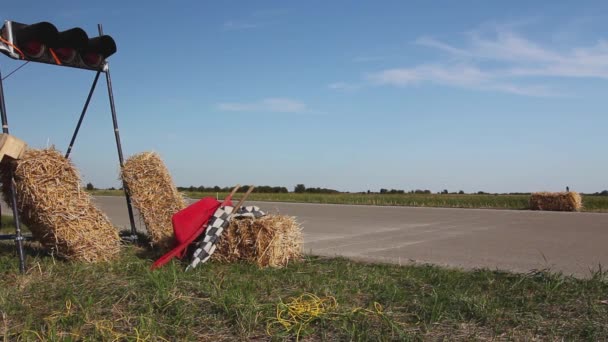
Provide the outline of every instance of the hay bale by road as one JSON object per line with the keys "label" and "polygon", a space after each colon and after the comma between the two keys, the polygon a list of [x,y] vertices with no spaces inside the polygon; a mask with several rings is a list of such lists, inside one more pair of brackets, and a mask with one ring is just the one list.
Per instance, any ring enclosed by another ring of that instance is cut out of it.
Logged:
{"label": "hay bale by road", "polygon": [[564,211],[580,211],[582,207],[582,197],[576,192],[539,192],[537,193],[533,193],[530,198],[530,208],[533,210]]}
{"label": "hay bale by road", "polygon": [[227,229],[222,235],[217,245],[216,251],[210,259],[222,262],[232,262],[241,260],[256,264],[261,267],[284,267],[290,262],[299,260],[302,256],[302,245],[303,241],[301,228],[294,217],[279,215],[269,215],[256,219],[233,219]]}
{"label": "hay bale by road", "polygon": [[173,231],[171,219],[173,214],[186,207],[186,203],[182,195],[178,192],[168,171],[157,153],[151,152],[144,152],[132,156],[125,161],[121,176],[131,196],[133,205],[138,209],[148,231],[152,245],[164,249],[169,249],[173,244]]}
{"label": "hay bale by road", "polygon": [[120,252],[120,240],[117,229],[112,225],[107,217],[92,203],[91,196],[81,188],[81,182],[78,172],[71,162],[53,148],[39,150],[30,148],[24,152],[20,159],[2,163],[2,172],[3,194],[6,202],[10,203],[10,187],[9,168],[13,168],[17,194],[17,199],[20,218],[30,229],[34,238],[57,255],[72,260],[90,262],[107,261],[112,259]]}

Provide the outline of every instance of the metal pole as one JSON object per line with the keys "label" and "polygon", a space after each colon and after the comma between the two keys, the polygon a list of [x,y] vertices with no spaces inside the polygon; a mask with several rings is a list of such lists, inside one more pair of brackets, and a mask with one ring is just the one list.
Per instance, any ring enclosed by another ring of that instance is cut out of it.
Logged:
{"label": "metal pole", "polygon": [[94,81],[91,87],[90,91],[86,100],[78,122],[70,142],[66,153],[65,156],[66,160],[68,158],[71,152],[74,143],[85,115],[87,110],[94,91],[100,75],[102,71],[98,71],[96,74]]}
{"label": "metal pole", "polygon": [[[25,273],[25,258],[23,248],[23,238],[21,231],[20,223],[17,206],[15,181],[12,168],[9,168],[9,173],[8,177],[10,184],[10,192],[11,202],[15,226],[15,241],[17,246],[20,265],[19,266],[21,273]],[[8,124],[5,103],[2,81],[2,76],[0,70],[0,112],[2,124],[2,130],[4,134],[9,134]]]}
{"label": "metal pole", "polygon": [[[120,166],[121,171],[124,165],[124,160],[122,150],[117,119],[114,100],[109,66],[106,61],[105,72],[112,116],[115,136]],[[130,240],[136,243],[137,239],[137,232],[136,230],[131,200],[128,189],[128,185],[123,181],[123,188],[125,195],[131,228],[131,233]],[[99,36],[103,35],[103,30],[101,24],[98,24]]]}

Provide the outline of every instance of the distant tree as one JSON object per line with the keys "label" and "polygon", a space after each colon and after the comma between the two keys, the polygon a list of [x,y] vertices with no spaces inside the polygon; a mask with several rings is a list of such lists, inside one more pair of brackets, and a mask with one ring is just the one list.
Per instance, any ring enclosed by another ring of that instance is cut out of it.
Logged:
{"label": "distant tree", "polygon": [[88,191],[94,190],[96,189],[92,183],[90,182],[86,184],[86,190],[90,190]]}
{"label": "distant tree", "polygon": [[457,193],[460,194],[464,194],[466,193],[462,190],[461,190]]}
{"label": "distant tree", "polygon": [[115,187],[111,187],[107,190],[116,190]]}
{"label": "distant tree", "polygon": [[483,195],[484,194],[488,194],[486,192],[482,191],[478,191],[477,194]]}
{"label": "distant tree", "polygon": [[445,189],[440,193],[444,194],[448,194],[448,190],[446,189]]}
{"label": "distant tree", "polygon": [[600,192],[599,195],[602,196],[608,196],[608,190],[604,190]]}
{"label": "distant tree", "polygon": [[304,184],[297,184],[294,189],[294,192],[297,193],[304,193],[306,190],[306,188]]}
{"label": "distant tree", "polygon": [[381,188],[380,191],[381,194],[385,194],[389,191],[387,189]]}
{"label": "distant tree", "polygon": [[315,188],[306,188],[304,192],[309,193],[322,193],[326,194],[331,193],[338,193],[338,191],[337,190],[324,188],[317,187]]}

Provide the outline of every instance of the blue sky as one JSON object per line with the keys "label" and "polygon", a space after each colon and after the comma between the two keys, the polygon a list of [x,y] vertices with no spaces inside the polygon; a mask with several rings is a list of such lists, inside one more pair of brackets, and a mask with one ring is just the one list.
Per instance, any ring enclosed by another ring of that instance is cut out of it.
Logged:
{"label": "blue sky", "polygon": [[[323,1],[292,2],[276,1],[190,1],[156,2],[15,1],[3,5],[3,19],[29,23],[49,20],[61,30],[77,26],[95,35],[97,22],[117,41],[118,52],[109,59],[123,147],[126,156],[147,150],[160,153],[178,185],[228,186],[236,183],[285,186],[291,189],[298,183],[347,191],[378,190],[382,188],[505,192],[573,189],[584,193],[607,189],[608,162],[605,158],[608,80],[608,2],[503,1],[371,1],[367,2]],[[92,72],[31,63],[4,81],[10,131],[34,147],[53,145],[64,152],[94,76]],[[101,187],[118,186],[118,163],[105,82],[100,82],[74,148],[72,157],[85,181]],[[0,55],[0,67],[4,76],[21,64]]]}

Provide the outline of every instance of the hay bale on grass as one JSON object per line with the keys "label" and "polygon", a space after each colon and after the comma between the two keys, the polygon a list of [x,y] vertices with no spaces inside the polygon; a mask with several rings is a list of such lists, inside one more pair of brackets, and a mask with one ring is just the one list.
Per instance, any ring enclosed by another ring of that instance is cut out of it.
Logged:
{"label": "hay bale on grass", "polygon": [[157,153],[151,152],[144,152],[132,156],[125,161],[121,176],[130,193],[133,205],[139,210],[141,217],[147,228],[152,245],[166,250],[173,245],[173,231],[171,219],[173,214],[186,207],[186,203],[182,195],[178,192],[168,171]]}
{"label": "hay bale on grass", "polygon": [[540,192],[536,193],[533,193],[530,198],[530,208],[533,210],[568,211],[580,211],[582,207],[582,197],[576,192]]}
{"label": "hay bale on grass", "polygon": [[223,262],[233,262],[241,260],[256,264],[261,267],[284,267],[291,261],[299,260],[302,256],[302,237],[301,228],[294,217],[279,215],[268,215],[258,219],[233,219],[228,227],[219,240],[216,250],[211,259]]}
{"label": "hay bale on grass", "polygon": [[117,229],[112,225],[107,217],[92,203],[91,196],[81,188],[81,180],[74,165],[54,148],[40,150],[34,149],[26,150],[19,160],[2,163],[2,172],[3,194],[6,202],[10,204],[10,187],[9,168],[13,168],[20,218],[30,229],[34,238],[58,255],[71,260],[90,262],[107,261],[112,259],[120,252],[120,240]]}

